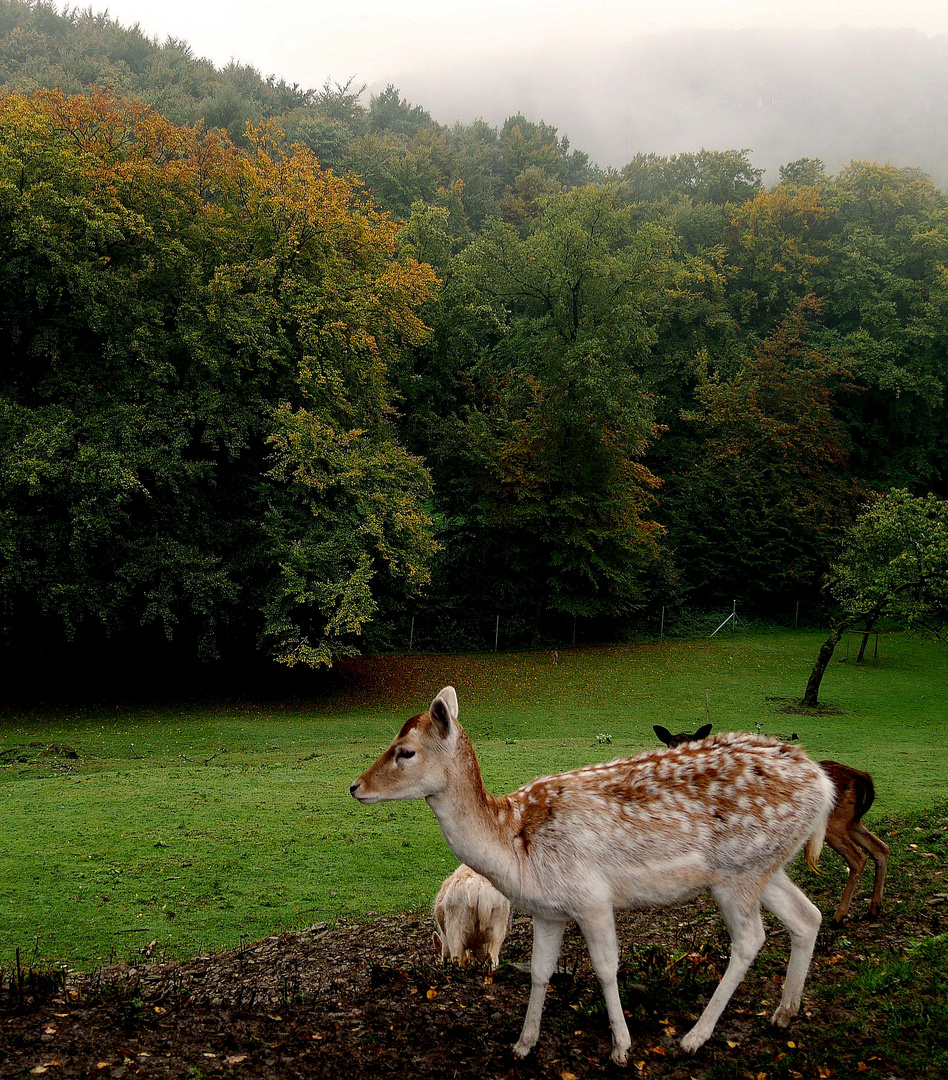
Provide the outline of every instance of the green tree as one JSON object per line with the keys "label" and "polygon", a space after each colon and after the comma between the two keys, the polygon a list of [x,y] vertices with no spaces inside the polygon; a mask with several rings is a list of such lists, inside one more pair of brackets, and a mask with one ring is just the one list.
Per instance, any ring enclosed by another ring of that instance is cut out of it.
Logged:
{"label": "green tree", "polygon": [[756,196],[761,191],[763,170],[753,166],[749,159],[750,150],[702,151],[665,157],[652,154],[638,154],[621,169],[621,176],[627,185],[631,199],[637,202],[656,203],[683,197],[714,204],[741,203]]}
{"label": "green tree", "polygon": [[748,360],[713,371],[707,353],[699,359],[695,407],[684,416],[691,438],[691,459],[667,480],[664,507],[676,560],[687,584],[701,600],[746,599],[786,602],[814,590],[843,528],[853,519],[859,485],[848,470],[845,428],[835,414],[835,388],[847,377],[844,367],[813,345],[813,327],[820,308],[812,296],[795,308]]}
{"label": "green tree", "polygon": [[133,641],[152,626],[187,649],[211,655],[229,641],[264,642],[270,655],[287,662],[323,663],[355,647],[368,619],[423,583],[433,544],[423,504],[429,489],[426,471],[395,439],[393,378],[427,333],[418,313],[434,286],[433,271],[398,255],[398,229],[349,181],[325,172],[304,146],[284,153],[270,128],[247,132],[252,153],[240,153],[222,135],[173,126],[147,107],[98,92],[71,99],[53,92],[0,98],[0,329],[8,345],[0,365],[0,604],[11,638],[31,638],[37,612],[72,635],[99,627]]}
{"label": "green tree", "polygon": [[930,494],[920,498],[898,488],[873,500],[855,521],[843,540],[840,556],[831,568],[825,585],[829,596],[840,606],[841,614],[831,620],[831,633],[821,647],[808,680],[802,703],[815,708],[823,676],[842,634],[854,626],[868,634],[882,616],[895,617],[911,628],[940,635],[948,615],[948,503]]}
{"label": "green tree", "polygon": [[425,449],[434,471],[443,553],[439,562],[448,591],[481,605],[496,604],[506,611],[558,612],[590,616],[627,614],[642,602],[644,572],[655,561],[660,530],[650,516],[657,482],[640,460],[655,432],[650,400],[633,368],[648,352],[652,335],[644,309],[658,286],[668,238],[659,230],[636,231],[611,190],[591,187],[556,195],[544,203],[539,222],[525,239],[509,224],[497,222],[449,267],[433,365],[442,386],[444,372],[458,371],[453,402],[441,391],[446,414],[431,417]]}

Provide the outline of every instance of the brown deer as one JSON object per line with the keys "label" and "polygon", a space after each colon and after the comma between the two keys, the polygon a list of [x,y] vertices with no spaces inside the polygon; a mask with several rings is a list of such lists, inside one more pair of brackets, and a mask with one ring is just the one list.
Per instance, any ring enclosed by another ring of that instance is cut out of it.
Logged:
{"label": "brown deer", "polygon": [[434,904],[434,917],[438,929],[432,934],[435,946],[443,961],[452,961],[461,964],[489,962],[492,969],[497,967],[501,948],[509,928],[511,913],[510,903],[487,879],[473,871],[469,866],[462,864],[442,884]]}
{"label": "brown deer", "polygon": [[875,795],[874,784],[870,774],[831,760],[823,760],[818,763],[831,779],[836,791],[836,803],[828,821],[825,842],[843,857],[849,868],[849,876],[839,904],[832,918],[833,925],[839,925],[848,913],[868,858],[872,858],[875,865],[873,888],[869,909],[870,917],[878,916],[882,903],[889,851],[888,845],[868,829],[862,822],[862,817],[872,805]]}
{"label": "brown deer", "polygon": [[677,905],[707,890],[718,904],[733,947],[726,971],[696,1024],[680,1041],[689,1053],[703,1045],[766,939],[760,908],[769,909],[789,930],[791,948],[785,983],[772,1022],[785,1028],[798,1010],[821,920],[820,912],[788,878],[783,866],[805,845],[811,857],[817,857],[834,795],[829,777],[798,748],[751,734],[729,734],[535,780],[507,796],[495,797],[485,790],[473,745],[458,721],[458,700],[453,686],[442,689],[425,712],[408,720],[388,749],[349,789],[364,805],[388,800],[424,798],[433,810],[450,850],[532,917],[534,930],[530,998],[515,1055],[525,1057],[537,1042],[547,985],[556,966],[567,922],[575,920],[585,938],[605,998],[613,1037],[612,1060],[625,1064],[631,1042],[618,991],[619,950],[613,909]]}
{"label": "brown deer", "polygon": [[[848,914],[868,858],[872,858],[876,866],[869,910],[871,917],[878,916],[882,903],[889,851],[889,846],[863,824],[862,819],[873,803],[875,795],[874,784],[870,774],[831,760],[823,760],[818,763],[833,783],[836,794],[835,803],[827,823],[825,843],[843,857],[850,871],[843,894],[831,922],[838,927]],[[712,725],[707,723],[693,735],[686,733],[672,734],[664,727],[656,724],[653,729],[660,740],[668,746],[680,745],[688,741],[704,739],[709,735]],[[815,863],[810,865],[818,873]]]}

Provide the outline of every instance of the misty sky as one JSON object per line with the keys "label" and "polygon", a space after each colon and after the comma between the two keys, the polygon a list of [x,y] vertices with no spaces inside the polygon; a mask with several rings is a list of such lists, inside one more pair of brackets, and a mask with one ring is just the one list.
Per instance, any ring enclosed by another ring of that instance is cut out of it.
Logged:
{"label": "misty sky", "polygon": [[948,185],[948,0],[421,0],[359,0],[354,4],[308,0],[112,0],[107,4],[91,6],[161,42],[170,36],[187,41],[195,54],[223,67],[232,59],[310,90],[350,80],[376,94],[390,83],[442,125],[483,119],[496,126],[517,113],[550,124],[600,166],[619,168],[639,152],[671,154],[701,149],[749,148],[754,162],[772,178],[778,165],[805,156],[821,157],[832,172],[853,159],[885,161],[926,169],[943,186]]}
{"label": "misty sky", "polygon": [[911,28],[931,34],[948,33],[948,2],[944,0],[638,0],[361,0],[354,4],[313,0],[279,0],[267,4],[254,0],[115,0],[100,4],[92,1],[93,10],[104,10],[124,25],[138,24],[148,36],[185,38],[198,54],[221,66],[233,58],[305,87],[319,87],[329,78],[343,83],[350,77],[371,87],[446,58],[473,63],[497,53],[516,52],[533,57],[549,46],[555,53],[565,48],[611,47],[650,32],[679,28],[738,28],[752,26],[781,26],[830,29],[834,26]]}

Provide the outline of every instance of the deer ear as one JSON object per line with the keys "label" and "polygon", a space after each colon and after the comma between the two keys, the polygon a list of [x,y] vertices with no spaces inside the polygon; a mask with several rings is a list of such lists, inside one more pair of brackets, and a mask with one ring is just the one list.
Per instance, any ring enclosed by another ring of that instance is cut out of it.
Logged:
{"label": "deer ear", "polygon": [[669,730],[663,726],[659,725],[653,725],[653,729],[659,740],[669,746],[672,736]]}
{"label": "deer ear", "polygon": [[451,685],[442,689],[432,702],[429,712],[430,716],[442,739],[446,739],[450,731],[452,723],[458,719],[458,703],[456,691]]}
{"label": "deer ear", "polygon": [[707,738],[712,729],[713,724],[709,723],[698,729],[692,738],[693,741]]}

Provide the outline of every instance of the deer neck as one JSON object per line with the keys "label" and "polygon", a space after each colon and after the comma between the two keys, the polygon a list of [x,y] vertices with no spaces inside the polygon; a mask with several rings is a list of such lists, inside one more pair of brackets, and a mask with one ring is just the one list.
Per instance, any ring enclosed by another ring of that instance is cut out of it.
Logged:
{"label": "deer neck", "polygon": [[491,796],[484,787],[476,756],[467,736],[462,732],[446,786],[438,793],[427,796],[427,801],[439,823],[446,842],[458,859],[489,879],[504,892],[503,884],[519,879],[519,869],[513,843],[513,831],[509,826],[510,815],[506,806],[508,799]]}

